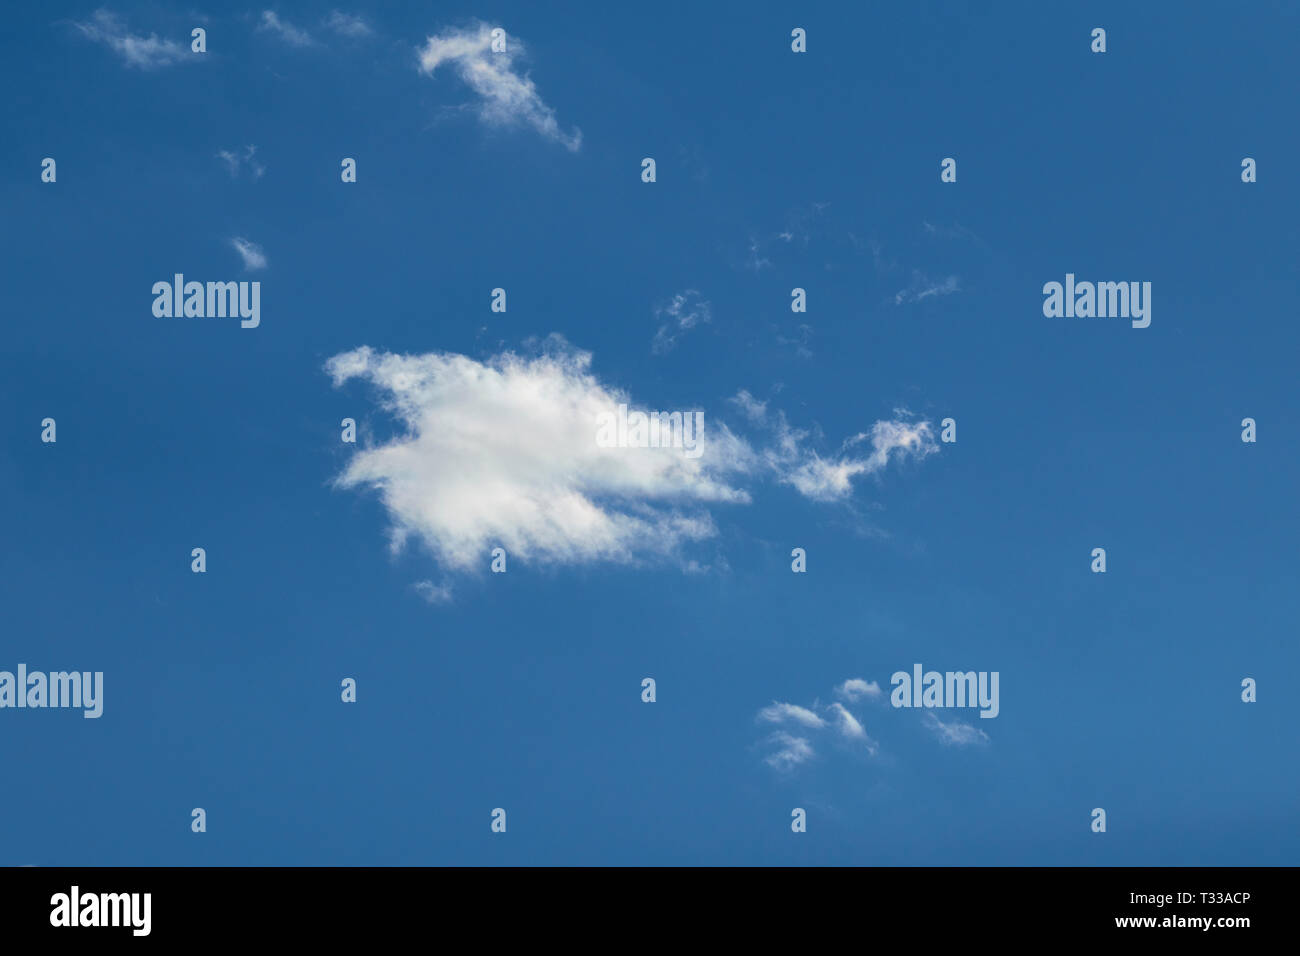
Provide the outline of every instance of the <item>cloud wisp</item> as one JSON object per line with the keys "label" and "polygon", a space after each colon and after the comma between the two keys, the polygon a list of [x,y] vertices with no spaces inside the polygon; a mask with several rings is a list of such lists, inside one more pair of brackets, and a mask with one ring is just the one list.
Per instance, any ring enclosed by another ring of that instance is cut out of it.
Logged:
{"label": "cloud wisp", "polygon": [[73,26],[84,36],[95,42],[101,43],[120,56],[127,66],[147,71],[155,70],[190,60],[190,52],[188,47],[174,40],[162,38],[152,32],[147,36],[131,33],[116,14],[106,9],[100,9],[95,12],[89,21],[74,22]]}
{"label": "cloud wisp", "polygon": [[242,150],[221,150],[215,155],[224,162],[232,179],[238,177],[242,169],[246,169],[250,177],[255,181],[261,178],[266,170],[264,166],[254,158],[257,149],[256,145],[248,145]]}
{"label": "cloud wisp", "polygon": [[515,63],[527,54],[521,40],[513,36],[503,37],[504,51],[493,51],[493,26],[478,22],[472,28],[447,30],[429,38],[419,54],[419,72],[431,76],[446,65],[478,96],[477,115],[484,124],[497,127],[528,126],[544,137],[574,152],[581,148],[582,134],[578,128],[566,133],[560,126],[553,109],[543,101],[531,77],[518,71]]}
{"label": "cloud wisp", "polygon": [[374,30],[361,16],[349,14],[334,9],[324,22],[324,26],[338,35],[354,39],[365,38],[374,35]]}
{"label": "cloud wisp", "polygon": [[301,48],[316,46],[316,40],[307,32],[281,19],[274,11],[266,10],[262,12],[257,31],[271,34],[277,37],[290,46]]}
{"label": "cloud wisp", "polygon": [[[817,752],[811,738],[813,734],[827,735],[868,756],[875,756],[878,752],[878,744],[867,733],[860,719],[837,700],[824,707],[815,701],[810,707],[784,702],[775,701],[760,710],[756,716],[757,722],[783,725],[790,730],[778,730],[764,739],[761,743],[772,749],[763,759],[766,764],[780,771],[788,771],[815,758]],[[850,680],[839,686],[838,691],[848,685],[866,685],[866,681]]]}
{"label": "cloud wisp", "polygon": [[240,256],[245,269],[249,271],[257,271],[265,269],[269,263],[261,246],[242,237],[233,237],[230,241],[231,245]]}
{"label": "cloud wisp", "polygon": [[711,322],[712,316],[710,303],[702,298],[698,290],[688,289],[674,295],[666,306],[656,309],[656,316],[661,319],[666,318],[657,331],[652,342],[652,353],[658,355],[666,354],[674,348],[680,338],[697,325]]}

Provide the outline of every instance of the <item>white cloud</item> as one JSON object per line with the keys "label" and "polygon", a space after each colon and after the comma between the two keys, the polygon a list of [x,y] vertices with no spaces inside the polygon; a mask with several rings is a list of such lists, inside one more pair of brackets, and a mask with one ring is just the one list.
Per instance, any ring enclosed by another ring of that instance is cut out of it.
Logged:
{"label": "white cloud", "polygon": [[230,240],[232,246],[239,254],[246,270],[255,271],[267,268],[268,262],[261,246],[241,237],[235,237]]}
{"label": "white cloud", "polygon": [[864,745],[869,755],[875,756],[878,751],[877,743],[869,737],[860,721],[842,705],[835,701],[829,707],[830,712],[834,715],[836,728],[842,736],[852,741],[859,742]]}
{"label": "white cloud", "polygon": [[781,702],[774,702],[759,712],[758,719],[768,722],[777,723],[792,721],[814,729],[825,727],[825,721],[813,711],[797,705]]}
{"label": "white cloud", "polygon": [[766,742],[779,748],[764,758],[766,763],[778,770],[789,770],[811,759],[816,754],[807,739],[793,736],[787,733],[778,731],[768,738]]}
{"label": "white cloud", "polygon": [[762,268],[772,266],[771,260],[761,255],[761,248],[757,239],[751,236],[749,240],[748,252],[748,256],[744,264],[746,268],[750,269],[756,273],[760,272]]}
{"label": "white cloud", "polygon": [[561,144],[571,151],[577,151],[581,145],[581,131],[576,128],[570,133],[565,133],[558,124],[553,109],[542,100],[532,80],[527,74],[521,75],[514,68],[515,60],[526,53],[519,38],[508,35],[505,52],[492,52],[491,25],[479,23],[472,28],[447,30],[437,36],[428,37],[426,45],[420,53],[420,72],[431,75],[443,64],[452,66],[462,81],[479,96],[478,115],[483,123],[500,126],[528,125],[545,137]]}
{"label": "white cloud", "polygon": [[908,289],[900,290],[895,294],[894,301],[896,305],[911,301],[920,301],[933,296],[949,295],[960,291],[959,278],[955,275],[950,275],[939,281],[932,280],[920,273],[915,273],[912,284]]}
{"label": "white cloud", "polygon": [[560,564],[598,562],[628,563],[677,557],[681,547],[717,533],[705,504],[749,502],[749,494],[731,481],[756,465],[751,449],[719,423],[706,421],[700,457],[688,459],[681,448],[603,448],[595,442],[599,417],[625,403],[637,407],[624,392],[602,385],[590,372],[591,357],[553,336],[545,353],[530,359],[507,352],[481,362],[462,355],[442,353],[408,356],[378,353],[366,347],[335,356],[325,365],[336,386],[356,377],[370,382],[382,392],[382,405],[402,423],[405,432],[384,445],[359,450],[338,480],[340,486],[377,488],[392,520],[395,549],[412,535],[424,543],[444,567],[462,571],[485,567],[490,548],[500,546],[513,558]]}
{"label": "white cloud", "polygon": [[727,401],[737,406],[753,424],[761,424],[766,420],[767,403],[756,399],[746,390],[742,389]]}
{"label": "white cloud", "polygon": [[449,603],[454,595],[450,586],[436,585],[430,580],[418,581],[414,586],[415,590],[430,604],[436,604]]}
{"label": "white cloud", "polygon": [[[359,378],[377,387],[380,405],[394,416],[402,431],[386,444],[358,449],[336,483],[343,488],[374,488],[387,508],[394,550],[411,540],[422,543],[446,571],[483,571],[492,548],[500,546],[513,558],[553,564],[673,562],[690,574],[709,569],[685,549],[717,534],[710,508],[751,502],[751,485],[771,477],[817,499],[841,498],[852,491],[846,476],[829,492],[803,474],[818,458],[801,447],[804,433],[791,430],[781,414],[775,445],[757,450],[716,417],[706,416],[695,458],[685,448],[601,448],[596,439],[600,418],[626,403],[630,411],[655,411],[591,374],[591,356],[553,335],[534,358],[505,352],[482,361],[452,353],[395,356],[364,347],[332,357],[325,366],[336,387]],[[878,422],[870,433],[854,437],[847,446],[874,435],[872,455],[842,461],[847,472],[882,469],[899,447],[918,455],[929,426]]]}
{"label": "white cloud", "polygon": [[[886,467],[891,459],[910,457],[922,458],[939,450],[929,422],[910,421],[906,410],[896,409],[895,414],[902,417],[892,420],[875,422],[870,432],[859,433],[845,442],[838,454],[828,458],[804,448],[808,432],[790,427],[783,412],[779,412],[775,427],[777,445],[766,453],[770,465],[778,472],[779,480],[794,487],[805,496],[818,501],[842,500],[852,494],[852,478],[877,473]],[[848,451],[866,440],[870,442],[872,451],[865,456]]]}
{"label": "white cloud", "polygon": [[309,47],[315,45],[315,41],[309,33],[287,22],[280,19],[274,11],[267,10],[262,13],[260,22],[257,28],[258,32],[267,32],[275,34],[291,46],[300,47]]}
{"label": "white cloud", "polygon": [[343,36],[354,38],[370,37],[374,31],[362,17],[334,10],[324,22],[326,27]]}
{"label": "white cloud", "polygon": [[[878,745],[866,732],[862,722],[838,701],[822,708],[816,701],[810,708],[784,702],[774,702],[758,711],[756,719],[761,722],[798,724],[806,732],[832,731],[854,748],[871,756],[878,754]],[[779,747],[779,751],[764,758],[768,764],[783,770],[788,770],[810,758],[814,751],[807,737],[795,737],[782,731],[767,737],[765,742]]]}
{"label": "white cloud", "polygon": [[984,732],[971,725],[957,721],[947,723],[941,720],[931,711],[926,711],[923,720],[924,724],[935,733],[943,744],[951,746],[963,746],[986,743],[990,740],[989,736]]}
{"label": "white cloud", "polygon": [[190,55],[189,47],[171,39],[163,39],[152,33],[147,37],[130,33],[115,14],[105,9],[95,11],[89,22],[74,22],[74,26],[85,36],[93,41],[103,43],[123,58],[127,65],[144,70],[153,70],[186,61]]}
{"label": "white cloud", "polygon": [[869,681],[859,678],[854,678],[846,680],[835,688],[836,695],[853,702],[863,699],[879,699],[882,695],[882,690],[876,681]]}
{"label": "white cloud", "polygon": [[225,163],[232,178],[237,178],[242,167],[246,167],[252,179],[257,181],[264,173],[266,168],[254,159],[257,148],[255,145],[247,145],[242,152],[238,150],[221,150],[215,155]]}
{"label": "white cloud", "polygon": [[688,289],[683,292],[675,294],[667,306],[655,310],[657,316],[668,316],[670,321],[660,326],[652,343],[652,353],[657,354],[665,354],[673,348],[681,334],[701,323],[711,322],[711,304],[701,298],[699,291]]}

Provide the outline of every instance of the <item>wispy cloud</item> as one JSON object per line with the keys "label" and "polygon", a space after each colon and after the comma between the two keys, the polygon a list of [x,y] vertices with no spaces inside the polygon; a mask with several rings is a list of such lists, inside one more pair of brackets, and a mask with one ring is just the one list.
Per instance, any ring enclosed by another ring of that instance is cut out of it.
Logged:
{"label": "wispy cloud", "polygon": [[174,40],[161,38],[152,32],[147,36],[130,33],[117,15],[105,8],[95,12],[89,21],[72,23],[89,40],[104,44],[120,56],[128,66],[148,71],[162,68],[191,59],[189,48]]}
{"label": "wispy cloud", "polygon": [[835,688],[836,695],[853,702],[864,699],[878,699],[882,697],[883,692],[879,684],[875,681],[869,681],[859,678],[847,679]]}
{"label": "wispy cloud", "polygon": [[667,306],[656,309],[656,316],[662,318],[666,316],[668,320],[659,327],[652,342],[652,352],[657,355],[665,354],[672,350],[681,336],[698,324],[711,322],[711,307],[709,302],[702,299],[699,292],[693,289],[688,289],[683,292],[675,294]]}
{"label": "wispy cloud", "polygon": [[768,737],[765,743],[777,749],[763,759],[768,765],[780,771],[787,771],[810,760],[815,756],[815,752],[808,739],[794,736],[779,730]]}
{"label": "wispy cloud", "polygon": [[756,273],[760,272],[763,268],[772,266],[771,260],[761,254],[761,244],[755,237],[751,236],[749,240],[748,250],[748,254],[744,264],[746,268]]}
{"label": "wispy cloud", "polygon": [[930,297],[949,295],[960,291],[959,278],[955,275],[950,275],[941,280],[933,280],[921,273],[917,272],[913,276],[912,284],[906,289],[899,290],[895,295],[894,300],[896,305],[908,302],[922,301]]}
{"label": "wispy cloud", "polygon": [[879,751],[876,743],[869,738],[861,722],[840,703],[834,702],[829,707],[834,719],[834,726],[843,737],[853,741],[860,741],[865,745],[868,753],[874,756]]}
{"label": "wispy cloud", "polygon": [[[759,711],[755,719],[762,723],[797,724],[801,733],[830,733],[852,748],[873,757],[878,753],[878,745],[867,733],[861,721],[842,704],[836,701],[824,707],[815,701],[809,708],[786,702],[775,702]],[[816,751],[809,738],[779,731],[764,739],[763,743],[778,749],[764,758],[766,764],[780,770],[789,770],[813,757]]]}
{"label": "wispy cloud", "polygon": [[353,38],[362,38],[371,36],[374,32],[370,25],[360,16],[344,13],[334,9],[324,23],[325,27],[342,36]]}
{"label": "wispy cloud", "polygon": [[[775,443],[763,451],[764,459],[781,482],[792,486],[807,497],[820,501],[842,500],[851,495],[854,477],[879,473],[892,461],[904,458],[922,458],[939,451],[930,421],[917,421],[906,409],[894,409],[895,419],[877,421],[868,432],[858,433],[844,442],[838,452],[825,456],[808,447],[809,431],[791,426],[782,410],[769,417],[765,404],[759,421],[767,422],[774,435]],[[743,408],[753,421],[754,401],[748,391],[741,391],[729,401]],[[858,449],[865,444],[871,448],[867,453]]]}
{"label": "wispy cloud", "polygon": [[505,352],[482,361],[454,353],[394,355],[364,347],[334,356],[325,366],[336,386],[357,379],[375,385],[382,405],[404,429],[387,444],[357,450],[337,482],[341,488],[374,488],[387,507],[394,551],[410,539],[423,544],[444,570],[460,573],[484,571],[491,548],[502,546],[512,558],[552,565],[676,563],[688,574],[706,569],[688,550],[717,534],[712,508],[752,504],[751,486],[762,479],[776,480],[822,501],[848,496],[852,474],[879,469],[908,442],[877,422],[875,449],[869,456],[845,455],[838,479],[804,477],[805,470],[825,460],[806,450],[780,413],[775,435],[765,426],[765,445],[754,446],[717,417],[708,417],[696,457],[679,447],[605,448],[596,442],[599,419],[624,403],[632,411],[645,408],[624,391],[601,382],[591,371],[591,356],[554,335],[530,356]]}
{"label": "wispy cloud", "polygon": [[257,30],[275,35],[291,46],[302,48],[314,46],[317,42],[309,33],[281,19],[275,11],[265,10],[262,14]]}
{"label": "wispy cloud", "polygon": [[987,733],[971,725],[959,721],[945,722],[940,719],[931,711],[926,711],[923,718],[923,724],[936,735],[943,744],[950,746],[967,746],[988,743],[990,739]]}
{"label": "wispy cloud", "polygon": [[800,323],[796,328],[797,338],[778,333],[775,338],[777,344],[783,346],[792,346],[799,357],[806,359],[812,358],[814,353],[808,345],[814,330],[812,326],[806,323]]}
{"label": "wispy cloud", "polygon": [[423,599],[432,604],[440,604],[449,603],[453,597],[453,592],[451,586],[436,585],[431,581],[422,579],[413,586]]}
{"label": "wispy cloud", "polygon": [[237,178],[242,168],[247,170],[250,176],[254,180],[260,179],[265,172],[265,167],[254,158],[257,149],[256,145],[248,145],[242,150],[221,150],[215,155],[225,163],[232,178]]}
{"label": "wispy cloud", "polygon": [[232,247],[240,254],[245,270],[254,271],[265,269],[269,263],[260,245],[241,237],[233,237],[230,241]]}
{"label": "wispy cloud", "polygon": [[825,721],[812,710],[793,704],[774,701],[771,705],[764,708],[758,713],[758,719],[767,722],[778,723],[792,721],[810,728],[820,728],[825,726]]}
{"label": "wispy cloud", "polygon": [[581,131],[576,128],[570,133],[563,132],[557,121],[554,110],[543,101],[530,76],[516,71],[515,62],[527,53],[518,37],[508,36],[505,52],[493,52],[491,34],[493,27],[482,22],[468,29],[450,29],[429,38],[419,57],[420,71],[431,76],[443,65],[451,66],[463,82],[478,95],[477,113],[481,121],[492,126],[529,126],[543,136],[576,152],[581,146]]}
{"label": "wispy cloud", "polygon": [[767,403],[756,399],[746,390],[742,389],[727,401],[737,406],[753,424],[761,424],[765,422],[767,411]]}

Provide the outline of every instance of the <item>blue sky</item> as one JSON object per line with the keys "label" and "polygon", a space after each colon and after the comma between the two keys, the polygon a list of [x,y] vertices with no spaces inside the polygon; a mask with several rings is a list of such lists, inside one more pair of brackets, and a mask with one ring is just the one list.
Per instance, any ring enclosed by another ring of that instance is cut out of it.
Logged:
{"label": "blue sky", "polygon": [[[15,8],[4,38],[3,254],[8,308],[0,356],[2,669],[103,671],[103,717],[53,709],[0,709],[2,861],[12,864],[399,864],[1276,865],[1297,863],[1296,437],[1297,269],[1294,7],[1015,4],[755,5],[498,4],[492,7],[423,4],[180,10],[154,4]],[[645,410],[703,410],[704,454],[693,461],[666,449],[594,449],[572,414],[619,395]],[[1000,673],[1000,714],[890,707],[890,674],[925,669]],[[151,287],[178,272],[198,281],[260,281],[262,322],[154,317]],[[1044,317],[1042,285],[1065,278],[1152,283],[1151,321]],[[507,31],[504,58],[479,42],[493,25]],[[835,695],[849,679],[876,683],[881,694]],[[496,543],[507,543],[507,573],[488,571]],[[339,440],[343,417],[359,423],[356,445]],[[192,28],[207,29],[207,53],[190,52]],[[357,183],[340,182],[342,158],[357,159]],[[1242,157],[1258,161],[1258,182],[1241,182]],[[1107,52],[1090,52],[1092,28],[1107,29]],[[942,158],[957,159],[957,182],[940,182]],[[357,680],[357,703],[340,701],[342,678]],[[1257,420],[1258,442],[1241,442],[1242,418]],[[1107,573],[1089,571],[1095,547],[1107,549]],[[807,30],[807,53],[791,52],[792,28]],[[191,573],[192,548],[206,549],[207,572]]]}

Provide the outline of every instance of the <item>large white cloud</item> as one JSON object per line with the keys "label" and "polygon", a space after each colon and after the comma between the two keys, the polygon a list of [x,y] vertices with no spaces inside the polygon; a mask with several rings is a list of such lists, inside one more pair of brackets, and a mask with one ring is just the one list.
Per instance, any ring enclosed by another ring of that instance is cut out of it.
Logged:
{"label": "large white cloud", "polygon": [[492,25],[479,23],[467,29],[449,29],[436,36],[429,37],[419,56],[420,72],[431,75],[445,64],[453,67],[462,81],[479,96],[478,115],[483,122],[492,125],[528,125],[545,137],[575,152],[581,147],[581,131],[576,128],[569,134],[560,128],[553,109],[543,101],[531,78],[516,71],[514,62],[526,53],[522,42],[514,35],[507,35],[504,52],[493,52],[492,47]]}
{"label": "large white cloud", "polygon": [[870,439],[874,450],[867,456],[842,455],[835,460],[843,474],[838,480],[804,477],[822,461],[779,414],[775,446],[756,448],[715,417],[704,415],[699,447],[603,447],[597,439],[601,417],[626,405],[630,411],[693,412],[638,404],[624,391],[599,381],[591,370],[591,355],[553,336],[532,357],[506,352],[481,361],[454,353],[395,355],[363,347],[334,356],[325,366],[336,386],[357,378],[376,386],[380,404],[402,427],[392,440],[361,446],[337,480],[341,487],[373,487],[388,509],[395,549],[411,538],[424,544],[445,571],[483,570],[493,547],[504,547],[511,559],[558,564],[676,561],[686,570],[700,570],[699,562],[683,553],[688,546],[717,534],[712,508],[750,504],[752,485],[764,478],[791,485],[814,500],[846,496],[852,475],[881,469],[897,449],[922,454],[929,423],[879,422],[846,446]]}
{"label": "large white cloud", "polygon": [[336,384],[363,377],[383,391],[382,404],[402,422],[407,432],[390,442],[358,451],[340,479],[341,485],[377,487],[391,515],[398,543],[414,532],[447,568],[470,569],[496,545],[513,557],[560,563],[603,561],[628,563],[645,556],[675,554],[683,543],[710,537],[716,530],[704,503],[744,503],[750,496],[730,480],[753,467],[753,452],[721,425],[706,420],[700,457],[689,458],[683,448],[600,448],[596,440],[600,415],[631,401],[626,394],[601,384],[589,371],[591,354],[570,349],[559,342],[532,359],[505,352],[483,363],[459,354],[393,355],[362,348],[333,357],[326,365]]}

